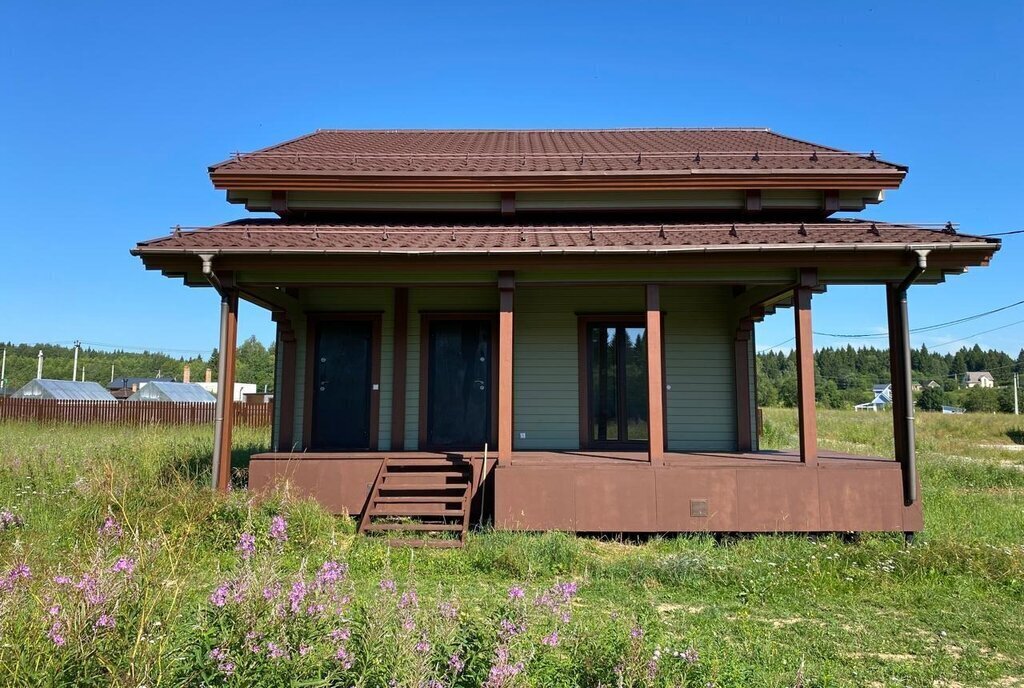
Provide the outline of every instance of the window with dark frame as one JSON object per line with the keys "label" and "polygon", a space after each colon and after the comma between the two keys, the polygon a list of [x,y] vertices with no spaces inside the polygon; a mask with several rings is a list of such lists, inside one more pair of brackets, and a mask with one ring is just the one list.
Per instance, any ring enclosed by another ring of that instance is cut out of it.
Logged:
{"label": "window with dark frame", "polygon": [[647,384],[647,353],[646,328],[639,319],[585,322],[586,368],[587,413],[586,425],[588,446],[596,448],[646,445],[649,438]]}

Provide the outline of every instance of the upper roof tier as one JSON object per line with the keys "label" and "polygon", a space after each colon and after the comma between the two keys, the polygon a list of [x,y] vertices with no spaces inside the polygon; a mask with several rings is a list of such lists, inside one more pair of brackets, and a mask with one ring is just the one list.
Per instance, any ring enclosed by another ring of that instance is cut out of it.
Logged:
{"label": "upper roof tier", "polygon": [[843,151],[777,134],[767,129],[610,129],[598,130],[321,130],[259,151],[238,154],[210,168],[210,176],[216,188],[273,191],[305,190],[324,191],[497,191],[788,188],[819,189],[889,189],[899,187],[908,168],[880,160],[873,153]]}

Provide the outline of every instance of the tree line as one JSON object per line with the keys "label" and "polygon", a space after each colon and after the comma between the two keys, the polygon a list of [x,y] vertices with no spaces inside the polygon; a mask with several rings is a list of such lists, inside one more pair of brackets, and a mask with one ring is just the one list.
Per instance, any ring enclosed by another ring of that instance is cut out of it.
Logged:
{"label": "tree line", "polygon": [[[105,386],[110,382],[112,367],[114,379],[129,377],[160,377],[177,381],[182,381],[184,365],[190,365],[192,382],[203,381],[207,367],[211,369],[212,380],[216,380],[219,355],[215,348],[208,356],[176,357],[160,352],[133,352],[121,350],[106,351],[85,346],[79,352],[79,379],[84,379],[97,382]],[[19,344],[7,343],[0,346],[6,349],[6,387],[15,390],[36,377],[39,351],[44,355],[43,378],[71,380],[74,357],[74,347],[46,344]],[[254,336],[241,343],[237,350],[236,381],[257,384],[259,390],[272,390],[274,383],[274,345],[265,346]]]}
{"label": "tree line", "polygon": [[[981,349],[978,345],[963,347],[954,353],[943,354],[931,352],[924,345],[911,351],[912,378],[915,383],[922,385],[918,403],[924,410],[940,410],[943,405],[959,406],[971,411],[1013,411],[1011,384],[1014,372],[1024,374],[1024,349],[1014,358],[1002,351]],[[849,345],[845,347],[827,347],[815,351],[815,388],[818,405],[829,408],[850,408],[854,405],[871,401],[874,397],[872,386],[890,383],[889,350],[870,347],[855,348]],[[758,387],[758,404],[762,406],[796,406],[796,373],[795,352],[760,352],[757,357]],[[962,382],[964,373],[988,370],[994,377],[997,389],[965,388]],[[929,388],[930,382],[935,382],[938,386]]]}

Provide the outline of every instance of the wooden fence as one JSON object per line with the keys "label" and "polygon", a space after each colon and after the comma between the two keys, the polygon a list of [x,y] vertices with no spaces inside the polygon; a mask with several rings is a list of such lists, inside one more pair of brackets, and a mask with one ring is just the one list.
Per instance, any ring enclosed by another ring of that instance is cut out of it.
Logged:
{"label": "wooden fence", "polygon": [[[158,424],[171,425],[206,424],[215,422],[216,410],[215,403],[84,400],[66,400],[13,398],[0,398],[0,421],[9,420],[32,421],[46,423],[141,425]],[[273,403],[246,403],[234,402],[234,424],[258,427],[271,425],[273,416]]]}

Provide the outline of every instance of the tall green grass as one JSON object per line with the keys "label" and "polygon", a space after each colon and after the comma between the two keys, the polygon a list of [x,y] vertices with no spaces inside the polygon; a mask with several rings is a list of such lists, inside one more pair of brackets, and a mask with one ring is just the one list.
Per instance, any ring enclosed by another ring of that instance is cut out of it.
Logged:
{"label": "tall green grass", "polygon": [[[574,537],[568,534],[473,533],[464,550],[391,550],[384,541],[355,536],[353,524],[285,491],[257,501],[240,489],[224,496],[209,491],[209,428],[145,428],[0,425],[0,507],[18,518],[0,531],[0,671],[2,685],[403,685],[481,685],[496,671],[504,685],[692,685],[741,686],[986,685],[1024,675],[1024,638],[1019,631],[1024,584],[1024,454],[992,446],[1012,444],[1013,417],[920,415],[918,430],[927,532],[909,549],[898,536],[874,535],[854,539],[775,536],[720,540],[707,536],[651,538],[642,542]],[[891,415],[820,411],[823,447],[884,456],[891,454]],[[785,448],[795,440],[795,416],[786,410],[766,410],[764,445]],[[267,443],[266,433],[242,428],[236,434],[237,463]],[[330,613],[292,612],[291,596],[299,583],[307,587],[303,601],[332,607]],[[329,585],[316,583],[326,561],[345,567],[345,574]],[[276,515],[287,522],[287,540],[272,539],[269,526]],[[238,547],[242,534],[252,534],[256,552],[247,559]],[[122,530],[118,537],[101,531],[108,518]],[[90,605],[85,596],[91,585],[104,602]],[[567,582],[579,586],[563,603],[561,596]],[[218,606],[220,588],[232,600]],[[265,600],[262,590],[281,590]]]}

